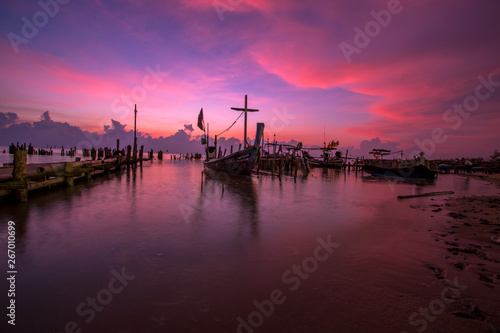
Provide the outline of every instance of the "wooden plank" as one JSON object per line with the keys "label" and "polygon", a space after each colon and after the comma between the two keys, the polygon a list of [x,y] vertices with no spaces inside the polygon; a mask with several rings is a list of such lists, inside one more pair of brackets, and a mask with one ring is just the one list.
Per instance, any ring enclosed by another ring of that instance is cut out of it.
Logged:
{"label": "wooden plank", "polygon": [[44,181],[37,182],[33,183],[30,183],[28,186],[28,190],[34,190],[53,185],[57,184],[62,183],[66,180],[65,179],[64,177],[58,177],[60,178],[55,178]]}
{"label": "wooden plank", "polygon": [[399,196],[396,198],[401,199],[406,199],[411,198],[424,197],[441,195],[454,194],[454,191],[441,191],[439,192],[432,192],[420,194],[415,195]]}

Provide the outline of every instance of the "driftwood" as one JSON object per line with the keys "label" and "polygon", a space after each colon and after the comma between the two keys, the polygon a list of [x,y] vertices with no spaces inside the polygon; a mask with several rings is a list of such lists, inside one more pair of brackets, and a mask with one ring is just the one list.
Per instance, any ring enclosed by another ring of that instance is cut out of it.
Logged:
{"label": "driftwood", "polygon": [[411,198],[424,197],[441,195],[454,194],[454,191],[441,191],[439,192],[432,192],[420,194],[415,195],[399,196],[396,198],[401,199],[406,199]]}

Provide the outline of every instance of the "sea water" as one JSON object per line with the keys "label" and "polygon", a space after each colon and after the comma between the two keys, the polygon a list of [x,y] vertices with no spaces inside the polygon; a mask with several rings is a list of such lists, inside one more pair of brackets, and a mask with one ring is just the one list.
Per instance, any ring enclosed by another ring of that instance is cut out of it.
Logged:
{"label": "sea water", "polygon": [[[428,231],[432,226],[427,209],[430,198],[399,200],[397,196],[439,191],[455,191],[455,195],[498,194],[498,190],[492,185],[455,175],[440,175],[437,181],[413,183],[377,179],[357,171],[315,169],[307,175],[275,177],[266,175],[221,180],[204,176],[202,162],[194,160],[171,160],[167,154],[165,161],[145,162],[142,167],[128,169],[67,188],[61,187],[29,194],[27,203],[0,206],[0,243],[2,253],[7,253],[8,221],[14,221],[16,239],[15,332],[345,332],[396,331],[408,329],[409,310],[428,303],[440,290],[431,274],[423,265],[436,251]],[[1,284],[3,295],[8,289],[8,285]],[[2,313],[4,327],[8,318]]]}

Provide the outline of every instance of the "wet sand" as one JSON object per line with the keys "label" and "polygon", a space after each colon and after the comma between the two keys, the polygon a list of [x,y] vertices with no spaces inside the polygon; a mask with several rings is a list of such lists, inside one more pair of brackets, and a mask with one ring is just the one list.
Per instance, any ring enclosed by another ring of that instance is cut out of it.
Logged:
{"label": "wet sand", "polygon": [[[443,261],[430,262],[425,265],[445,286],[454,276],[458,276],[462,291],[452,296],[454,300],[446,309],[450,314],[477,323],[477,329],[481,331],[498,332],[500,328],[500,196],[457,196],[443,199],[430,199],[428,209],[436,223],[435,227],[428,230],[436,242],[439,242],[439,251]],[[500,175],[472,175],[467,177],[489,181],[500,187]]]}
{"label": "wet sand", "polygon": [[473,174],[469,175],[462,175],[465,177],[471,178],[479,180],[487,181],[493,183],[497,185],[500,185],[500,174]]}

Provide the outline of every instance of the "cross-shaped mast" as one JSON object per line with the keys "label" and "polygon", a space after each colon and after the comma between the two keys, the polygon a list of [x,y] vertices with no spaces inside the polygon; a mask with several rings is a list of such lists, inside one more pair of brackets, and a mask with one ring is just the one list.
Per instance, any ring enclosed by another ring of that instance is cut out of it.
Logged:
{"label": "cross-shaped mast", "polygon": [[233,107],[230,109],[238,111],[243,111],[245,112],[244,123],[244,150],[247,146],[247,112],[257,112],[260,110],[256,109],[248,109],[247,104],[247,95],[245,95],[245,107],[243,108],[237,108]]}

